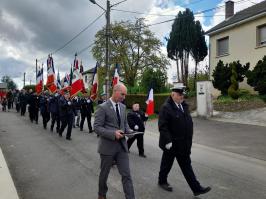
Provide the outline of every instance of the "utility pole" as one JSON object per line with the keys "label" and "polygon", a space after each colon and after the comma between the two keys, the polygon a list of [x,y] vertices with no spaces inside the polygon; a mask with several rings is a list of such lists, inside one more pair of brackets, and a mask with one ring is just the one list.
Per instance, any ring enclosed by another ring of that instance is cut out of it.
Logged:
{"label": "utility pole", "polygon": [[23,85],[24,88],[25,86],[25,77],[26,73],[24,72]]}
{"label": "utility pole", "polygon": [[37,68],[38,60],[36,58],[36,86],[37,84]]}
{"label": "utility pole", "polygon": [[110,88],[109,73],[110,68],[109,63],[109,59],[110,53],[109,55],[110,50],[109,52],[110,35],[110,2],[111,1],[107,0],[106,18],[106,76],[105,80],[106,86],[106,92],[107,100],[110,96],[110,90],[109,90]]}

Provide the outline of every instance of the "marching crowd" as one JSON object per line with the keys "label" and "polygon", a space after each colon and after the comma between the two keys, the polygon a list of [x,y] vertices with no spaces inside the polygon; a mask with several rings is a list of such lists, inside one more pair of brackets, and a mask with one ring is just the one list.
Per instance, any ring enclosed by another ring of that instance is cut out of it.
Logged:
{"label": "marching crowd", "polygon": [[[93,101],[90,97],[86,96],[70,98],[70,94],[67,90],[61,93],[59,91],[52,95],[45,91],[38,95],[31,90],[27,91],[8,91],[6,97],[1,100],[3,111],[6,111],[6,105],[9,111],[14,103],[16,107],[17,112],[20,112],[21,116],[25,116],[26,108],[28,108],[30,122],[38,124],[38,119],[39,111],[42,118],[43,128],[47,130],[47,124],[51,119],[50,131],[53,132],[55,127],[57,133],[61,138],[67,126],[66,139],[71,141],[71,134],[72,128],[78,127],[82,132],[85,120],[87,118],[89,133],[95,132],[99,138],[98,151],[100,155],[100,170],[98,186],[98,199],[106,199],[108,188],[107,184],[108,176],[112,166],[116,164],[122,179],[123,189],[126,199],[135,199],[134,189],[129,166],[129,160],[128,153],[132,144],[136,139],[140,157],[146,158],[144,151],[143,134],[145,130],[145,126],[148,116],[141,111],[138,101],[133,103],[131,111],[127,112],[124,103],[127,92],[125,85],[118,83],[113,88],[112,96],[108,99],[103,99],[98,100],[98,106],[94,115],[94,123],[92,128],[91,120],[92,112],[94,114]],[[184,87],[179,85],[174,85],[169,96],[161,107],[158,120],[158,126],[160,134],[159,141],[159,147],[163,150],[158,177],[158,185],[165,191],[173,191],[172,186],[167,182],[168,175],[173,165],[174,160],[176,159],[189,186],[195,196],[209,192],[212,187],[203,187],[197,179],[192,167],[190,158],[191,152],[193,133],[193,122],[189,111],[188,106],[184,100]]]}

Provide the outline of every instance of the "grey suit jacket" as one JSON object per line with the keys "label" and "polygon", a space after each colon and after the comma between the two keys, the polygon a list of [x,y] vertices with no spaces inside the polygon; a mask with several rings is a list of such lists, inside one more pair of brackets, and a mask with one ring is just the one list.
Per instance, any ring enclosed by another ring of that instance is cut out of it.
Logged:
{"label": "grey suit jacket", "polygon": [[121,123],[119,128],[116,112],[113,107],[111,102],[109,98],[107,101],[102,104],[99,105],[95,113],[94,127],[95,133],[99,135],[100,136],[98,148],[98,152],[101,154],[106,155],[113,155],[119,150],[121,150],[121,146],[127,152],[128,152],[128,148],[127,143],[125,138],[118,140],[116,140],[115,135],[115,131],[120,129],[121,130],[125,133],[127,133],[131,131],[131,130],[128,125],[127,121],[126,112],[126,107],[124,104],[120,103],[119,102],[120,110]]}

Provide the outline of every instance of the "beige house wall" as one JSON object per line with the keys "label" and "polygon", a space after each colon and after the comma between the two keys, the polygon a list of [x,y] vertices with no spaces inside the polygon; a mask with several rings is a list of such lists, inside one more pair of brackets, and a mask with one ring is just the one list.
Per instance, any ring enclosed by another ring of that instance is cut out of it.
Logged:
{"label": "beige house wall", "polygon": [[[266,54],[266,45],[261,46],[257,47],[257,27],[266,24],[266,16],[237,26],[236,26],[219,33],[210,36],[210,56],[209,54],[210,61],[210,74],[212,80],[212,75],[213,71],[217,64],[220,59],[225,63],[228,63],[239,60],[241,64],[246,64],[248,61],[250,64],[250,68],[253,69],[257,62],[263,58]],[[217,40],[228,36],[229,38],[229,54],[224,56],[217,57]],[[253,90],[246,83],[241,83],[240,87],[249,89]],[[214,93],[217,94],[217,92]]]}

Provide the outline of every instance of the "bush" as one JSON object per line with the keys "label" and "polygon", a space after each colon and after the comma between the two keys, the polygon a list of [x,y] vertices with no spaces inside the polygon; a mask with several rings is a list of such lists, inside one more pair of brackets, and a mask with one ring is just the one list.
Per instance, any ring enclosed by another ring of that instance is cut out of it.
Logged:
{"label": "bush", "polygon": [[231,65],[230,63],[230,67],[232,70],[231,79],[230,77],[231,84],[229,88],[228,89],[228,95],[234,99],[238,99],[239,95],[238,91],[239,85],[238,87],[237,75],[238,77],[236,70],[236,65],[234,61]]}
{"label": "bush", "polygon": [[248,71],[247,77],[248,77],[247,83],[251,86],[254,87],[254,90],[259,92],[260,95],[265,95],[266,93],[266,56],[264,56],[263,59],[258,61],[258,62],[252,71]]}

